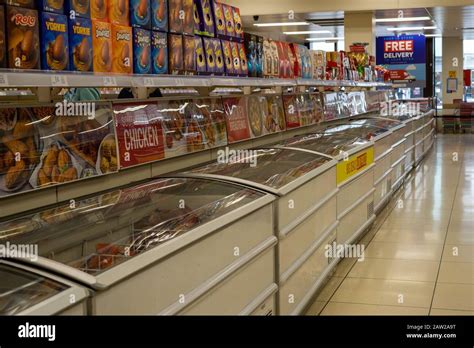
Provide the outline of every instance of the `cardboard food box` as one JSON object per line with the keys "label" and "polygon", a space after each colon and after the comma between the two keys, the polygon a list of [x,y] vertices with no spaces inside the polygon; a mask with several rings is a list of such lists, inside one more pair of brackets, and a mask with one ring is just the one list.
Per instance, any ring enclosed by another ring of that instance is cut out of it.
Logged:
{"label": "cardboard food box", "polygon": [[151,13],[150,0],[130,0],[130,23],[132,27],[137,27],[150,30],[151,28]]}
{"label": "cardboard food box", "polygon": [[232,56],[232,51],[231,42],[227,40],[221,40],[222,47],[223,51],[223,55],[224,61],[225,71],[228,76],[232,76],[235,75]]}
{"label": "cardboard food box", "polygon": [[152,69],[151,66],[151,31],[139,28],[133,28],[133,72],[136,74],[151,74]]}
{"label": "cardboard food box", "polygon": [[270,40],[265,38],[263,42],[263,58],[264,62],[263,67],[263,75],[266,77],[272,76],[273,66],[274,62],[273,61],[272,53],[271,42]]}
{"label": "cardboard food box", "polygon": [[215,59],[215,74],[219,75],[223,75],[225,72],[225,67],[223,51],[221,41],[220,39],[215,38],[210,40],[212,40],[212,41]]}
{"label": "cardboard food box", "polygon": [[38,3],[38,9],[41,11],[52,12],[60,14],[64,14],[64,0],[39,0]]}
{"label": "cardboard food box", "polygon": [[0,6],[0,68],[6,68],[7,66],[7,60],[6,45],[5,16],[5,10],[3,6]]}
{"label": "cardboard food box", "polygon": [[11,6],[7,6],[6,11],[6,26],[8,49],[8,67],[15,69],[40,69],[40,44],[38,12],[34,10]]}
{"label": "cardboard food box", "polygon": [[256,36],[252,34],[246,33],[245,32],[244,39],[245,50],[247,54],[248,72],[248,76],[252,77],[256,77],[257,75],[257,49]]}
{"label": "cardboard food box", "polygon": [[182,8],[184,17],[183,24],[183,34],[188,35],[194,35],[194,11],[193,0],[182,0]]}
{"label": "cardboard food box", "polygon": [[315,79],[323,80],[325,76],[326,67],[325,66],[325,52],[321,50],[313,50],[309,52],[311,52],[312,68],[312,78]]}
{"label": "cardboard food box", "polygon": [[75,16],[78,17],[91,18],[91,8],[97,4],[95,3],[106,3],[106,0],[64,0],[65,12],[66,15],[70,17],[71,11],[74,11]]}
{"label": "cardboard food box", "polygon": [[276,77],[279,76],[280,69],[279,64],[280,64],[278,52],[278,45],[276,41],[270,41],[271,56],[272,62],[272,69],[271,74]]}
{"label": "cardboard food box", "polygon": [[196,69],[198,74],[202,74],[207,72],[206,57],[204,50],[202,39],[201,37],[197,36],[194,37],[195,43],[195,48],[196,52],[195,56],[196,64]]}
{"label": "cardboard food box", "polygon": [[189,75],[194,75],[196,72],[195,46],[195,43],[194,36],[191,36],[183,35],[184,55],[184,69],[186,74]]}
{"label": "cardboard food box", "polygon": [[108,22],[108,1],[110,0],[90,0],[90,15],[91,19],[96,20],[105,21],[103,22]]}
{"label": "cardboard food box", "polygon": [[92,23],[90,19],[86,18],[76,17],[76,20],[69,20],[69,38],[70,60],[70,70],[75,71],[92,71],[93,52],[92,37]]}
{"label": "cardboard food box", "polygon": [[222,4],[223,12],[224,16],[226,33],[226,37],[230,40],[232,40],[235,36],[235,26],[234,22],[232,6],[226,4]]}
{"label": "cardboard food box", "polygon": [[193,3],[193,7],[194,27],[194,34],[197,35],[201,35],[201,33],[203,22],[202,24],[203,20],[200,18],[202,17],[199,10],[198,9],[199,7],[198,0],[194,0]]}
{"label": "cardboard food box", "polygon": [[111,24],[109,23],[93,20],[92,23],[92,37],[93,49],[94,57],[93,62],[94,72],[112,72],[112,41]]}
{"label": "cardboard food box", "polygon": [[215,26],[215,32],[217,37],[222,39],[226,39],[226,22],[224,16],[224,12],[223,7],[221,3],[214,0],[212,1],[213,7],[214,18]]}
{"label": "cardboard food box", "polygon": [[184,14],[183,9],[183,7],[182,0],[169,0],[168,5],[169,28],[169,32],[172,33],[179,33],[179,34],[183,33],[183,30],[184,18],[182,18],[182,14]]}
{"label": "cardboard food box", "polygon": [[184,70],[183,47],[183,39],[182,35],[178,34],[169,34],[168,37],[169,68],[170,74],[182,74]]}
{"label": "cardboard food box", "polygon": [[244,76],[248,76],[248,66],[247,57],[244,44],[242,43],[237,43],[238,48],[239,52],[240,59],[241,75]]}
{"label": "cardboard food box", "polygon": [[41,12],[41,66],[43,70],[69,70],[69,45],[68,32],[67,17],[64,15],[46,12]]}
{"label": "cardboard food box", "polygon": [[116,24],[126,26],[130,25],[129,15],[130,17],[129,4],[129,0],[108,0],[108,19],[111,24]]}
{"label": "cardboard food box", "polygon": [[164,32],[168,31],[168,0],[151,0],[151,22],[152,30],[162,31]]}
{"label": "cardboard food box", "polygon": [[194,0],[196,10],[195,13],[195,20],[198,25],[197,34],[211,37],[215,37],[215,23],[213,13],[212,4],[212,0]]}
{"label": "cardboard food box", "polygon": [[216,69],[216,62],[215,57],[214,46],[211,38],[207,38],[203,37],[203,42],[206,59],[207,68],[207,72],[211,74],[215,73]]}
{"label": "cardboard food box", "polygon": [[167,34],[163,32],[152,31],[151,35],[152,57],[152,74],[168,74],[168,51]]}
{"label": "cardboard food box", "polygon": [[237,42],[231,42],[231,52],[232,56],[234,73],[237,75],[241,75],[242,73],[241,60],[239,51],[239,47]]}
{"label": "cardboard food box", "polygon": [[299,54],[301,59],[302,71],[302,78],[312,78],[312,70],[311,57],[309,51],[309,49],[303,45],[298,45]]}
{"label": "cardboard food box", "polygon": [[235,37],[241,41],[242,42],[243,42],[244,36],[243,27],[239,8],[235,7],[232,7],[233,16],[235,35]]}
{"label": "cardboard food box", "polygon": [[279,71],[278,76],[281,78],[292,78],[291,73],[290,62],[288,54],[288,49],[289,51],[288,45],[284,42],[279,42],[281,41],[277,42],[276,41],[278,53],[278,59]]}
{"label": "cardboard food box", "polygon": [[33,0],[6,0],[3,2],[0,3],[4,3],[7,5],[16,6],[24,8],[35,9],[35,1]]}
{"label": "cardboard food box", "polygon": [[301,78],[302,76],[302,71],[301,58],[299,50],[296,44],[290,42],[289,47],[290,49],[294,60],[293,61],[293,71],[294,77]]}
{"label": "cardboard food box", "polygon": [[116,73],[129,74],[133,73],[133,37],[132,28],[127,26],[123,26],[112,24],[112,50],[113,54],[112,63],[112,71]]}
{"label": "cardboard food box", "polygon": [[264,56],[263,55],[263,40],[264,40],[262,36],[256,36],[256,67],[257,77],[263,77]]}

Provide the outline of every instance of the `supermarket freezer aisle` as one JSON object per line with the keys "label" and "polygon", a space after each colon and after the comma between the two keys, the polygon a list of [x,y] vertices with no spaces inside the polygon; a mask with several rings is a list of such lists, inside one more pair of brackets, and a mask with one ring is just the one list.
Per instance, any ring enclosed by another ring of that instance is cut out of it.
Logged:
{"label": "supermarket freezer aisle", "polygon": [[474,134],[460,135],[438,135],[434,147],[411,175],[392,201],[383,211],[372,228],[360,242],[366,247],[363,260],[347,259],[342,261],[333,275],[307,311],[308,315],[474,315]]}

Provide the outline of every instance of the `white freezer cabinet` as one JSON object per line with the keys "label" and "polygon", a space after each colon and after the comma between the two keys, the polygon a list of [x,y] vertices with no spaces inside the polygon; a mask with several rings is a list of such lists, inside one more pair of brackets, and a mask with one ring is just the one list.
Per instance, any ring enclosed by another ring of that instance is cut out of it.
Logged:
{"label": "white freezer cabinet", "polygon": [[257,310],[265,303],[266,314],[275,312],[275,304],[271,300],[277,289],[274,273],[274,257],[277,240],[274,235],[272,195],[238,185],[201,179],[161,178],[144,183],[76,202],[73,208],[69,204],[4,223],[0,227],[0,240],[15,243],[37,244],[40,256],[33,267],[65,276],[93,290],[93,295],[90,301],[90,314],[104,315],[205,314],[242,314],[261,313]]}
{"label": "white freezer cabinet", "polygon": [[87,302],[91,292],[85,288],[60,277],[33,268],[27,265],[17,262],[4,260],[0,260],[0,315],[87,315]]}
{"label": "white freezer cabinet", "polygon": [[328,244],[335,240],[335,232],[337,227],[336,204],[337,187],[336,182],[336,161],[325,155],[280,148],[251,149],[246,157],[226,163],[214,162],[193,168],[182,175],[215,179],[234,182],[271,193],[278,199],[274,203],[275,230],[278,240],[278,256],[276,260],[279,291],[278,292],[278,313],[284,315],[302,313],[322,283],[336,265],[335,260],[329,260],[323,251]]}

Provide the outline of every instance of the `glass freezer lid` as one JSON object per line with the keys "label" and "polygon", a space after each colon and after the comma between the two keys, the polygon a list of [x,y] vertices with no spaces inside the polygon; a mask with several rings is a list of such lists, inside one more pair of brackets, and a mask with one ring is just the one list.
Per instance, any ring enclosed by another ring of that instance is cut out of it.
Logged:
{"label": "glass freezer lid", "polygon": [[10,265],[0,263],[0,315],[15,315],[39,303],[68,289],[69,287],[65,285],[44,277]]}
{"label": "glass freezer lid", "polygon": [[202,179],[174,178],[160,178],[147,183],[113,191],[80,201],[76,201],[74,208],[67,204],[0,224],[0,242],[38,244],[39,255],[73,267],[92,275],[98,274],[132,257],[171,240],[225,214],[229,213],[264,196],[264,193],[233,184]]}
{"label": "glass freezer lid", "polygon": [[272,149],[262,149],[244,150],[245,154],[241,156],[229,157],[229,160],[220,160],[203,166],[197,167],[188,172],[192,174],[207,174],[227,176],[249,181],[273,189],[280,189],[304,175],[332,160],[326,157],[310,153],[284,149],[270,148]]}
{"label": "glass freezer lid", "polygon": [[370,140],[373,138],[388,132],[390,131],[386,128],[379,127],[362,124],[347,123],[329,127],[325,129],[324,133],[329,134],[341,134],[349,136],[356,136],[363,139]]}
{"label": "glass freezer lid", "polygon": [[351,121],[352,124],[363,125],[372,126],[389,129],[401,126],[403,123],[399,121],[391,119],[379,117],[375,117],[373,118],[360,118],[356,120]]}
{"label": "glass freezer lid", "polygon": [[370,143],[368,140],[355,136],[340,134],[313,133],[295,137],[284,141],[280,144],[285,147],[289,147],[318,152],[332,157],[336,157],[355,148],[366,145]]}

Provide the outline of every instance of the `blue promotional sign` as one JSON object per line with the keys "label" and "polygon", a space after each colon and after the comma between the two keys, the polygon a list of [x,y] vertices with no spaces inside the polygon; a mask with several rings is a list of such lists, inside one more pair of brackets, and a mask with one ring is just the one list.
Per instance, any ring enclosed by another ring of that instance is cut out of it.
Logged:
{"label": "blue promotional sign", "polygon": [[406,82],[406,87],[420,87],[424,88],[426,84],[426,39],[424,35],[415,35],[387,36],[376,38],[376,65],[385,65],[390,70],[392,79],[397,82]]}

